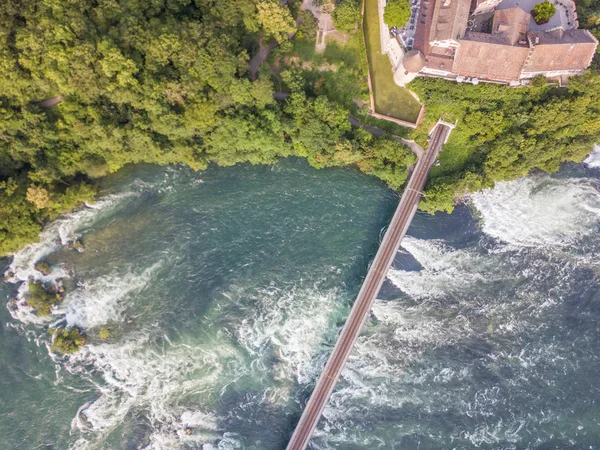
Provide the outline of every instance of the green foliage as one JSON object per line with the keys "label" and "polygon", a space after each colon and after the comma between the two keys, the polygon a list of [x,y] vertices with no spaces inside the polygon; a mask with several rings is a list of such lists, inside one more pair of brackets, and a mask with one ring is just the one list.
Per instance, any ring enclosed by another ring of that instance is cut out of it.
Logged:
{"label": "green foliage", "polygon": [[82,182],[66,187],[64,190],[60,188],[55,188],[51,197],[51,201],[47,209],[47,213],[50,218],[70,211],[82,203],[86,203],[92,202],[96,192],[96,188],[83,182]]}
{"label": "green foliage", "polygon": [[[132,2],[128,0],[85,2],[67,1],[7,0],[0,3],[0,256],[11,254],[26,244],[35,241],[44,223],[92,199],[96,191],[92,181],[131,163],[184,164],[201,171],[211,162],[225,166],[245,162],[254,164],[272,163],[282,156],[304,156],[315,168],[353,163],[399,187],[406,171],[406,161],[378,142],[374,150],[361,129],[352,128],[346,119],[356,99],[366,97],[365,66],[357,63],[360,55],[356,35],[349,37],[348,52],[335,44],[328,45],[325,58],[334,62],[337,72],[290,73],[276,80],[294,93],[284,102],[274,102],[272,82],[266,74],[253,83],[248,78],[250,56],[261,36],[278,39],[281,53],[291,51],[292,43],[287,41],[296,29],[293,13],[303,20],[300,30],[305,39],[315,32],[315,19],[300,10],[298,0],[283,4],[278,0],[248,0]],[[36,286],[29,301],[42,313],[50,311],[52,301]],[[353,5],[356,24],[358,0],[346,0],[340,11]],[[59,104],[39,106],[41,101],[61,97]]]}
{"label": "green foliage", "polygon": [[533,15],[535,20],[537,24],[547,23],[556,13],[556,7],[552,2],[551,4],[548,0],[544,0],[544,1],[535,5],[533,11]]}
{"label": "green foliage", "polygon": [[547,78],[543,75],[539,75],[531,79],[531,85],[535,87],[541,87],[545,86],[548,82]]}
{"label": "green foliage", "polygon": [[316,38],[318,27],[318,21],[310,10],[302,10],[299,14],[300,23],[298,29],[296,36],[301,39],[313,42]]}
{"label": "green foliage", "polygon": [[[0,3],[0,255],[10,254],[27,243],[35,241],[43,223],[85,201],[90,201],[95,191],[85,179],[98,177],[117,170],[126,164],[144,162],[163,164],[184,163],[195,169],[206,168],[205,142],[221,118],[255,114],[256,110],[267,108],[273,103],[271,84],[265,80],[252,84],[243,77],[248,67],[248,50],[244,45],[260,31],[259,14],[255,0],[223,0],[209,5],[167,1],[140,3],[119,0],[108,2],[39,2],[32,0],[8,0]],[[287,8],[276,2],[273,10],[279,10],[288,30],[294,25]],[[40,109],[37,102],[57,96],[63,101],[51,109]]]}
{"label": "green foliage", "polygon": [[99,331],[98,336],[101,340],[106,340],[110,338],[112,333],[110,328],[103,328]]}
{"label": "green foliage", "polygon": [[332,13],[332,17],[335,28],[339,31],[347,33],[353,32],[360,21],[361,17],[361,2],[357,0],[345,0],[337,5]]}
{"label": "green foliage", "polygon": [[36,309],[39,316],[45,316],[50,314],[54,305],[61,302],[62,298],[55,293],[47,290],[41,282],[33,281],[29,281],[29,291],[27,295],[27,304],[33,308]]}
{"label": "green foliage", "polygon": [[423,124],[415,133],[418,140],[424,143],[428,128],[440,117],[459,121],[440,155],[440,166],[432,169],[431,176],[421,208],[430,212],[437,210],[451,211],[455,200],[473,191],[492,186],[496,181],[513,179],[527,174],[533,170],[553,172],[559,169],[561,163],[570,161],[581,162],[600,138],[600,75],[589,70],[584,75],[569,79],[569,88],[557,88],[547,84],[513,89],[498,85],[482,84],[476,86],[454,83],[436,79],[418,79],[414,82],[414,88],[427,105],[427,113]]}
{"label": "green foliage", "polygon": [[77,327],[61,327],[55,330],[51,330],[53,333],[53,338],[51,347],[52,351],[68,354],[76,352],[87,343],[87,338]]}
{"label": "green foliage", "polygon": [[258,14],[258,20],[267,36],[273,37],[279,42],[286,40],[289,33],[293,33],[296,29],[296,25],[289,9],[278,0],[262,0],[257,4]]}
{"label": "green foliage", "polygon": [[387,182],[391,188],[398,189],[406,182],[408,174],[406,166],[416,164],[416,156],[404,146],[395,141],[379,138],[375,138],[366,152],[366,157],[358,163],[359,168],[364,172],[375,176]]}
{"label": "green foliage", "polygon": [[31,187],[22,174],[18,174],[16,178],[11,177],[4,181],[0,181],[0,256],[15,252],[25,244],[36,241],[43,222],[54,218],[60,214],[68,212],[82,202],[91,202],[96,191],[95,187],[82,182],[69,186],[54,183],[46,186],[48,190],[41,188],[47,195],[43,203],[40,203],[40,197],[31,198]]}
{"label": "green foliage", "polygon": [[394,26],[401,27],[405,25],[410,18],[410,4],[408,0],[389,0],[386,5],[384,9],[384,23],[390,27]]}
{"label": "green foliage", "polygon": [[31,203],[26,198],[26,182],[25,184],[20,176],[18,179],[8,178],[8,180],[0,182],[0,255],[5,255],[16,251],[26,244],[36,241],[41,228],[40,220],[41,212]]}

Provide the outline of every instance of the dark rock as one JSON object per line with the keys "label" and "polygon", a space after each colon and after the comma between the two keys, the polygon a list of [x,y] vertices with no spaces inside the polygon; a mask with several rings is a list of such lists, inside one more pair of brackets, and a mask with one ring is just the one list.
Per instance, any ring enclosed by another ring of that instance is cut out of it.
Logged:
{"label": "dark rock", "polygon": [[40,261],[35,264],[34,268],[45,276],[50,275],[52,271],[50,265],[44,261]]}

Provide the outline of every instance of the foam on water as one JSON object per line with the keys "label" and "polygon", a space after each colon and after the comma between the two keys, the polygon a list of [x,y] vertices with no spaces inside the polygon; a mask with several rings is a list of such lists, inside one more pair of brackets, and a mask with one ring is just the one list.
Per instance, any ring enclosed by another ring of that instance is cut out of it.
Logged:
{"label": "foam on water", "polygon": [[[361,443],[365,446],[387,448],[401,436],[426,435],[435,442],[467,442],[474,447],[520,441],[524,428],[533,430],[551,414],[550,410],[528,411],[508,417],[497,414],[511,409],[511,394],[539,402],[537,394],[529,392],[531,386],[553,382],[546,374],[568,374],[578,370],[569,359],[562,356],[572,351],[546,336],[563,324],[554,323],[561,314],[563,296],[571,293],[578,271],[589,269],[590,258],[573,258],[571,252],[556,253],[547,245],[558,241],[565,245],[583,237],[594,240],[600,209],[600,197],[592,181],[575,179],[555,180],[547,175],[499,185],[496,189],[475,196],[474,202],[483,215],[485,233],[510,244],[491,249],[478,246],[456,249],[440,240],[426,240],[406,237],[402,246],[422,267],[418,270],[389,270],[388,279],[403,292],[402,297],[391,301],[377,300],[372,308],[375,320],[360,337],[324,414],[327,420],[320,428],[317,448],[336,448],[341,443]],[[442,435],[433,435],[430,428],[408,419],[392,432],[385,428],[376,433],[384,443],[360,428],[373,417],[415,406],[425,414],[440,415],[452,410],[474,422],[468,429],[449,431]],[[503,367],[514,373],[508,381],[510,389],[493,385],[482,387],[477,377],[479,363],[492,373]],[[477,365],[462,364],[462,355],[455,360],[436,357],[437,350],[469,349],[467,354],[479,354]],[[574,224],[563,226],[568,217]],[[550,203],[558,209],[555,215]],[[554,422],[561,419],[554,414]]]}
{"label": "foam on water", "polygon": [[595,169],[600,168],[600,145],[595,145],[594,148],[593,152],[584,160],[584,164],[591,168]]}
{"label": "foam on water", "polygon": [[126,309],[131,306],[131,297],[140,291],[150,283],[163,264],[159,261],[145,270],[135,270],[131,269],[125,273],[117,273],[96,278],[90,283],[82,284],[75,290],[67,294],[63,303],[56,310],[56,314],[65,314],[68,326],[77,326],[84,329],[101,326],[113,322],[123,322],[123,314]]}
{"label": "foam on water", "polygon": [[[92,373],[101,373],[105,383],[97,386],[99,398],[83,408],[72,424],[82,435],[72,448],[95,448],[120,426],[131,411],[144,411],[152,427],[148,449],[179,449],[185,444],[218,449],[241,448],[238,441],[232,433],[219,428],[212,407],[217,398],[230,386],[243,379],[254,384],[263,394],[259,401],[267,404],[288,400],[292,383],[309,381],[318,374],[311,364],[319,347],[328,322],[336,310],[335,293],[320,294],[312,289],[267,290],[234,289],[220,298],[206,315],[208,322],[200,337],[182,337],[181,342],[175,343],[154,331],[159,329],[149,326],[123,338],[113,344],[92,342],[70,358],[67,369],[93,380]],[[74,323],[91,326],[122,318],[114,299],[92,286],[79,292],[67,309],[73,310]],[[233,329],[215,327],[210,320],[243,300],[248,309],[246,318],[236,324]],[[120,299],[143,285],[132,275],[136,280],[134,288],[127,276],[111,278],[110,290],[121,294]],[[278,385],[272,386],[264,380],[270,371]],[[104,304],[109,312],[92,319],[94,312],[103,309]],[[276,364],[269,363],[271,350],[278,356]],[[151,279],[151,268],[144,272],[140,279]],[[99,278],[93,285],[104,286],[104,278]],[[185,426],[193,429],[193,435],[185,434]]]}
{"label": "foam on water", "polygon": [[68,245],[81,237],[80,230],[91,225],[100,218],[102,214],[114,208],[124,200],[136,195],[133,191],[119,194],[109,195],[98,200],[95,204],[87,205],[71,213],[61,216],[46,226],[40,234],[38,242],[27,246],[12,256],[12,261],[7,273],[12,273],[14,281],[25,280],[29,278],[41,279],[41,274],[34,269],[34,265],[39,261],[62,246]]}
{"label": "foam on water", "polygon": [[[323,345],[329,332],[335,334],[330,325],[345,308],[339,301],[340,291],[295,285],[257,289],[252,284],[242,289],[232,285],[229,292],[214,303],[204,318],[207,322],[200,335],[180,335],[174,340],[165,335],[159,323],[128,323],[128,311],[165,265],[159,262],[149,267],[126,266],[103,276],[87,278],[69,292],[50,320],[64,317],[67,324],[87,331],[109,325],[114,335],[108,342],[100,342],[92,331],[88,344],[78,353],[62,357],[51,355],[58,366],[89,381],[96,389],[98,398],[81,406],[72,422],[74,440],[72,449],[94,449],[103,446],[113,433],[130,420],[132,413],[142,413],[152,430],[147,435],[147,448],[164,450],[180,448],[184,445],[207,449],[228,449],[241,448],[239,437],[218,425],[220,419],[213,409],[220,395],[241,380],[247,380],[260,394],[252,401],[266,404],[288,402],[293,384],[310,383],[318,374],[318,365],[323,363],[327,348]],[[37,262],[77,239],[100,218],[123,204],[123,199],[137,195],[130,192],[103,198],[95,204],[61,217],[47,226],[40,236],[40,242],[29,246],[15,255],[10,268],[12,282],[39,280],[49,284],[73,275],[63,265],[55,264],[51,275],[45,277],[33,268]],[[16,305],[11,305],[12,316],[24,323],[44,323],[26,304],[28,283],[21,283]],[[223,311],[239,309],[244,317],[229,321],[221,328]],[[43,332],[41,344],[47,345],[48,336]],[[191,436],[185,432],[186,426],[193,429]],[[57,375],[57,384],[65,378]]]}
{"label": "foam on water", "polygon": [[[102,374],[105,384],[98,386],[99,398],[80,411],[86,420],[75,420],[74,425],[82,434],[82,438],[71,448],[95,448],[124,421],[127,415],[135,411],[143,411],[152,428],[148,449],[178,449],[183,444],[201,444],[216,440],[219,436],[215,417],[198,403],[198,399],[214,397],[225,386],[248,374],[248,369],[241,354],[223,333],[219,332],[212,336],[205,335],[203,339],[174,344],[149,329],[136,333],[114,344],[90,344],[69,359],[68,369],[85,375],[90,364],[94,367],[93,371]],[[194,435],[185,435],[185,427],[194,427]]]}
{"label": "foam on water", "polygon": [[[548,246],[557,242],[564,247],[592,234],[597,225],[600,200],[593,182],[540,176],[503,184],[475,196],[473,202],[481,213],[484,233],[506,244],[489,251],[489,238],[460,249],[445,241],[407,237],[402,246],[421,266],[419,270],[390,270],[388,278],[400,291],[396,300],[377,300],[373,307],[373,317],[360,337],[328,405],[312,445],[320,450],[356,446],[389,449],[404,437],[423,437],[459,448],[508,445],[528,434],[547,419],[553,423],[561,419],[549,409],[505,414],[517,396],[533,404],[540,400],[528,389],[551,382],[550,377],[577,371],[576,365],[563,355],[576,350],[554,341],[548,328],[560,329],[561,303],[578,279],[574,276],[584,265],[579,259],[567,259],[569,252],[555,253]],[[348,313],[346,293],[325,283],[328,275],[307,277],[311,281],[274,279],[268,288],[251,278],[233,277],[213,294],[197,323],[178,326],[168,334],[160,312],[146,311],[132,325],[125,319],[146,288],[168,268],[166,262],[138,268],[131,261],[125,267],[89,280],[68,294],[56,315],[65,315],[67,323],[89,329],[110,325],[115,335],[104,343],[93,337],[80,353],[55,358],[57,366],[84,378],[97,391],[97,397],[81,406],[72,423],[72,449],[102,449],[120,437],[126,446],[134,440],[124,426],[140,427],[138,444],[153,450],[200,448],[204,450],[254,448],[228,421],[233,416],[246,426],[270,426],[260,420],[239,415],[275,406],[275,411],[283,410],[318,377],[337,333],[336,322]],[[62,235],[57,231],[45,240],[52,246],[23,256],[13,269],[20,279],[42,276],[33,270],[34,263],[65,243],[96,219],[92,218]],[[456,414],[463,428],[444,428]],[[23,304],[14,315],[27,323],[36,319],[17,315],[27,310]],[[430,416],[445,423],[438,428],[425,420]],[[508,370],[512,375],[497,383],[501,370]],[[232,410],[224,411],[228,400],[235,403]],[[59,265],[50,277],[59,277]],[[238,400],[236,394],[251,393]],[[47,336],[38,339],[47,344]]]}
{"label": "foam on water", "polygon": [[494,188],[485,190],[472,196],[472,202],[482,216],[482,228],[485,233],[503,242],[518,246],[566,246],[574,243],[584,235],[590,233],[600,218],[600,194],[597,187],[591,179],[583,178],[559,178],[548,175],[535,175],[512,181],[497,183]]}
{"label": "foam on water", "polygon": [[87,205],[71,213],[61,216],[46,226],[40,234],[38,242],[27,246],[12,256],[12,261],[5,275],[10,283],[24,282],[19,286],[17,296],[9,305],[9,309],[13,317],[21,322],[42,324],[47,322],[53,318],[38,317],[25,301],[29,288],[27,280],[33,280],[40,281],[46,284],[56,284],[56,280],[60,278],[66,278],[70,276],[69,271],[60,265],[52,268],[52,272],[48,275],[44,275],[35,269],[35,264],[58,249],[75,241],[81,237],[81,230],[92,225],[106,213],[112,212],[127,199],[135,196],[135,192],[126,192],[120,194],[110,195],[102,198],[92,205]]}
{"label": "foam on water", "polygon": [[[387,277],[399,288],[413,297],[422,299],[436,297],[459,291],[466,287],[498,279],[501,275],[491,270],[490,261],[487,257],[477,255],[467,250],[454,250],[438,240],[422,240],[407,236],[402,243],[402,248],[412,255],[424,269],[419,271],[405,271],[391,268]],[[471,270],[474,264],[480,266],[481,270]]]}
{"label": "foam on water", "polygon": [[335,290],[324,292],[316,287],[307,289],[292,287],[288,289],[280,289],[273,287],[269,289],[259,289],[255,294],[251,294],[252,306],[245,311],[247,318],[243,319],[237,331],[239,341],[250,354],[259,356],[267,354],[271,349],[275,349],[278,360],[275,376],[276,380],[291,380],[303,384],[313,381],[319,374],[315,359],[323,359],[327,350],[323,345],[326,336],[335,333],[331,328],[332,319],[340,315],[339,291]]}

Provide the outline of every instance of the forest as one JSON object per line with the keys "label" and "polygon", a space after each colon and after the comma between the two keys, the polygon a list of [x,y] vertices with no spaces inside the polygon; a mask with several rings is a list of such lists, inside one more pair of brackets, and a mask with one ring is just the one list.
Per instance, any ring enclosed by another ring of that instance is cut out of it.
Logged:
{"label": "forest", "polygon": [[524,176],[533,171],[556,172],[564,162],[580,162],[592,151],[594,144],[600,142],[600,75],[591,69],[582,76],[570,78],[568,87],[560,87],[546,82],[545,77],[534,79],[531,86],[511,89],[501,85],[483,84],[475,86],[448,82],[438,79],[418,78],[410,84],[427,106],[427,121],[417,133],[417,140],[425,141],[427,126],[440,117],[453,122],[457,120],[460,125],[456,127],[440,155],[440,165],[433,168],[420,209],[433,213],[440,210],[451,212],[455,203],[469,193],[488,187],[492,187],[495,182]]}
{"label": "forest", "polygon": [[[348,115],[359,109],[349,94],[355,92],[359,70],[327,74],[322,84],[300,69],[288,66],[275,77],[262,65],[254,82],[250,72],[251,58],[258,53],[261,42],[276,42],[279,56],[294,51],[301,39],[312,39],[317,29],[313,18],[299,10],[299,1],[252,0],[4,0],[0,5],[0,255],[10,254],[35,239],[45,222],[95,197],[95,180],[130,163],[185,164],[199,171],[211,164],[227,166],[239,163],[272,164],[282,157],[301,156],[316,168],[351,165],[386,182],[392,189],[400,189],[407,178],[407,166],[415,162],[413,154],[390,138],[374,136],[348,122]],[[531,87],[515,89],[492,85],[466,86],[438,80],[417,79],[412,86],[429,108],[424,125],[415,131],[415,137],[424,143],[427,126],[441,115],[460,124],[442,155],[442,163],[433,173],[422,208],[430,212],[452,209],[454,200],[471,191],[539,169],[553,172],[564,161],[580,161],[600,137],[600,79],[595,72],[590,72],[560,89],[541,80]],[[353,34],[352,21],[358,20],[356,0],[344,0],[350,4],[333,18]],[[284,101],[274,100],[275,90],[290,93]]]}
{"label": "forest", "polygon": [[[272,78],[263,75],[251,83],[249,73],[250,57],[258,51],[258,41],[276,40],[284,50],[296,31],[299,1],[284,5],[275,0],[100,0],[85,2],[77,0],[3,0],[0,7],[0,255],[10,254],[35,239],[46,221],[95,196],[94,180],[131,163],[184,164],[201,171],[210,163],[226,166],[239,163],[272,164],[280,157],[301,156],[316,168],[353,164],[399,189],[407,178],[407,165],[415,161],[412,153],[394,141],[351,127],[347,119],[348,109],[322,95],[308,95],[304,80],[299,71],[287,70],[280,76],[290,96],[283,102],[275,102]],[[316,32],[304,24],[304,34]]]}

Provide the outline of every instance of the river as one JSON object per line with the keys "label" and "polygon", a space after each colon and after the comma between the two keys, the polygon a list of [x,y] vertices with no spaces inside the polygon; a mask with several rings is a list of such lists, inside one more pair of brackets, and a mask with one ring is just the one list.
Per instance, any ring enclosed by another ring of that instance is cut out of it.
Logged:
{"label": "river", "polygon": [[[15,271],[14,283],[0,285],[0,299],[8,306],[0,311],[0,433],[3,449],[284,449],[359,287],[399,198],[377,180],[350,169],[314,170],[301,160],[289,159],[272,166],[212,167],[198,174],[184,167],[131,166],[103,180],[99,201],[49,224],[38,243],[1,262],[1,271]],[[595,448],[600,440],[598,415],[600,359],[600,299],[599,280],[600,158],[591,157],[586,165],[568,165],[555,175],[535,174],[474,195],[468,205],[458,206],[453,214],[417,214],[311,443],[311,449]],[[64,302],[46,319],[39,318],[24,304],[27,277],[41,278],[32,265],[43,257],[54,269],[43,281],[64,278],[68,291]],[[90,341],[79,353],[63,357],[50,353],[47,327],[62,322],[85,329]],[[69,246],[77,238],[85,244],[84,253]],[[97,337],[102,327],[112,330],[107,341]]]}

